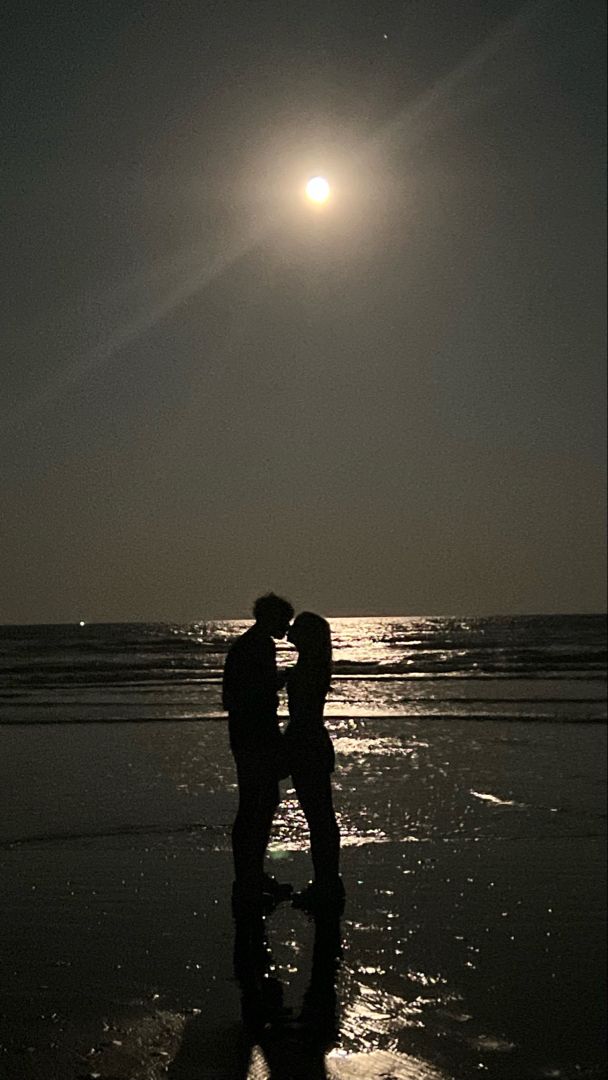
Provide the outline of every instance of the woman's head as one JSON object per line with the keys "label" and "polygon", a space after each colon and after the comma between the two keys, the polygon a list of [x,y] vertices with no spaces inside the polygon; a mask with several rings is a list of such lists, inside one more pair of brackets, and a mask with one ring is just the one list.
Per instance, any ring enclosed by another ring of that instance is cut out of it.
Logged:
{"label": "woman's head", "polygon": [[314,613],[305,611],[299,614],[289,628],[288,639],[298,650],[300,660],[325,667],[329,670],[332,656],[331,633],[329,623],[322,617]]}

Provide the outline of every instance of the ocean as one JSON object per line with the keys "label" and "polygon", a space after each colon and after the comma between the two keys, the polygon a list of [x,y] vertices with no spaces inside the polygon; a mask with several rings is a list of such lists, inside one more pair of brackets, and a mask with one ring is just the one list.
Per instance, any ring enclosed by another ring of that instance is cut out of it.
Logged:
{"label": "ocean", "polygon": [[[606,619],[600,615],[547,616],[333,618],[334,676],[326,716],[400,716],[427,719],[450,717],[489,720],[606,721]],[[107,721],[211,720],[221,718],[221,673],[229,643],[249,625],[246,621],[217,620],[177,624],[169,623],[77,624],[0,627],[0,723],[81,723]],[[293,664],[294,651],[287,643],[278,643],[278,664]]]}

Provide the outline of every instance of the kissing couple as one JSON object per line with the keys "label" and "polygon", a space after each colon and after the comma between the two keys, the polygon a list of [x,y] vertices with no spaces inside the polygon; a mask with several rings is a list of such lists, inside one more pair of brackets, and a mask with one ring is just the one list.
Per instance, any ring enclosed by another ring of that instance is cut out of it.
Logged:
{"label": "kissing couple", "polygon": [[[331,679],[331,634],[328,622],[319,615],[304,611],[293,620],[294,609],[288,601],[270,592],[256,600],[253,608],[254,624],[231,645],[225,663],[223,682],[223,705],[229,716],[229,739],[237,770],[239,805],[232,832],[234,865],[233,906],[236,913],[253,912],[269,908],[292,895],[292,885],[282,885],[263,870],[274,815],[279,803],[279,781],[290,775],[309,827],[314,881],[293,899],[294,904],[312,912],[343,906],[344,889],[339,873],[340,835],[333,807],[331,777],[335,763],[333,746],[323,720],[324,705]],[[286,637],[298,651],[297,663],[284,676],[278,676],[275,640]],[[284,735],[277,719],[278,693],[286,684],[290,718]]]}

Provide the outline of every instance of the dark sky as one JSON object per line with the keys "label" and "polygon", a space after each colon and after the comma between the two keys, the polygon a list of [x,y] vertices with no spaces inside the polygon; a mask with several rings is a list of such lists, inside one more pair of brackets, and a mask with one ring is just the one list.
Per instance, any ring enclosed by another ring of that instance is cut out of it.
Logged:
{"label": "dark sky", "polygon": [[[256,593],[272,588],[324,614],[578,612],[604,609],[604,4],[594,0],[515,3],[502,0],[330,1],[95,0],[32,4],[5,7],[2,107],[1,536],[0,622],[189,618],[244,615]],[[300,189],[314,172],[328,176],[333,198],[321,212],[304,203]]]}

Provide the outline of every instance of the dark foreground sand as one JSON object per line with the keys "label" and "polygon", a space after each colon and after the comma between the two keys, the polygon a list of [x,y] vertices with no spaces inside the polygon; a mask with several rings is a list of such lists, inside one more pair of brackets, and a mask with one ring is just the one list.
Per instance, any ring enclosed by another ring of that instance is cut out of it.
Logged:
{"label": "dark foreground sand", "polygon": [[[349,897],[339,928],[320,927],[286,904],[266,921],[271,964],[260,990],[245,977],[245,1011],[264,1009],[283,1020],[251,1047],[242,1025],[242,989],[233,974],[235,931],[228,901],[231,876],[228,835],[236,800],[222,723],[2,728],[2,780],[0,1077],[4,1080],[162,1080],[366,1079],[445,1080],[603,1077],[605,727],[595,725],[360,720],[334,722],[339,764],[336,798],[344,834],[343,871]],[[285,795],[271,853],[276,874],[300,887],[309,875],[305,828],[289,793]]]}

